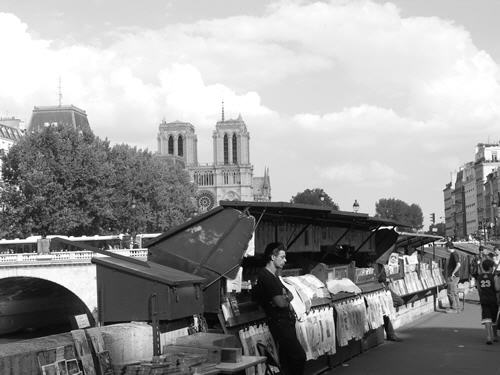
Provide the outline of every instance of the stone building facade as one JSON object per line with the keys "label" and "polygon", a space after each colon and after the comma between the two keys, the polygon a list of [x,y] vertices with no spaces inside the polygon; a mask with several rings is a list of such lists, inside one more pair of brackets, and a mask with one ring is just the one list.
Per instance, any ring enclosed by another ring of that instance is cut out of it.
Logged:
{"label": "stone building facade", "polygon": [[[23,129],[21,129],[21,120],[14,117],[0,117],[0,156],[8,152],[11,146],[20,139],[23,133]],[[2,161],[0,157],[0,179],[2,178],[1,173]]]}
{"label": "stone building facade", "polygon": [[498,208],[500,201],[499,189],[500,147],[500,143],[490,144],[479,143],[476,147],[474,160],[463,165],[453,174],[455,178],[443,189],[445,212],[446,235],[458,239],[468,239],[472,237],[487,238],[500,232],[498,217],[499,213]]}
{"label": "stone building facade", "polygon": [[71,105],[60,105],[58,106],[35,106],[32,112],[28,127],[28,132],[38,132],[45,127],[52,126],[66,126],[86,132],[91,132],[91,130],[86,112],[78,107]]}
{"label": "stone building facade", "polygon": [[157,140],[158,144],[158,153],[163,156],[184,164],[197,188],[196,200],[200,211],[206,211],[218,205],[220,200],[269,201],[271,197],[271,189],[269,171],[267,167],[263,177],[253,177],[253,166],[250,160],[250,136],[245,123],[240,115],[235,119],[224,120],[224,109],[221,120],[216,123],[212,136],[213,146],[213,163],[199,164],[197,156],[197,138],[194,127],[191,123],[177,121],[168,123],[164,120],[160,123]]}

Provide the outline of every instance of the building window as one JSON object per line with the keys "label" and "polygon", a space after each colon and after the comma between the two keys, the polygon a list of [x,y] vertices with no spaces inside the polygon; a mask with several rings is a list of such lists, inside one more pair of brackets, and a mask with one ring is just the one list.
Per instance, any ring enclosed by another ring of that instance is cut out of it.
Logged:
{"label": "building window", "polygon": [[240,172],[238,171],[234,171],[233,174],[233,184],[239,184],[237,185],[241,184]]}
{"label": "building window", "polygon": [[233,163],[236,164],[238,163],[238,159],[237,154],[238,156],[237,149],[237,138],[236,134],[233,134],[232,139],[232,153]]}
{"label": "building window", "polygon": [[229,154],[228,145],[228,138],[227,134],[224,134],[223,142],[224,154],[224,164],[229,164],[229,160],[228,158]]}
{"label": "building window", "polygon": [[179,135],[178,140],[178,156],[183,156],[183,139],[182,135]]}
{"label": "building window", "polygon": [[173,155],[174,153],[174,140],[171,134],[168,139],[168,153],[169,155]]}
{"label": "building window", "polygon": [[496,162],[498,161],[497,156],[497,151],[492,151],[492,161]]}

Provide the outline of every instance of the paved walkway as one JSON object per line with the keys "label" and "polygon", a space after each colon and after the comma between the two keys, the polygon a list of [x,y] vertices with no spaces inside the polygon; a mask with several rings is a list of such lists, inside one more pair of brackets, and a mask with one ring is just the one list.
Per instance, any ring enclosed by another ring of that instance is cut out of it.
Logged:
{"label": "paved walkway", "polygon": [[480,324],[480,306],[474,303],[466,303],[464,311],[459,314],[448,314],[440,312],[433,313],[423,318],[410,327],[398,330],[398,335],[405,341],[401,342],[387,342],[360,355],[353,358],[343,365],[334,368],[327,374],[344,375],[376,375],[380,374],[429,375],[435,374],[442,375],[477,374],[500,375],[500,343],[486,345],[484,328]]}

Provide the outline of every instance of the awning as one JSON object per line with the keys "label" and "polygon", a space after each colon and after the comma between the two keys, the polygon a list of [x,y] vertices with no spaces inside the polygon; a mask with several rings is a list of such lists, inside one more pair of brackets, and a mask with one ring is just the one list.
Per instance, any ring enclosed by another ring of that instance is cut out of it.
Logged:
{"label": "awning", "polygon": [[443,240],[443,237],[439,236],[417,233],[398,232],[398,238],[395,244],[395,248],[403,247],[413,248],[415,249],[430,243]]}
{"label": "awning", "polygon": [[[430,243],[443,240],[443,237],[419,233],[400,232],[390,229],[383,229],[379,232],[385,235],[380,239],[388,238],[388,241],[377,241],[377,252],[378,258],[375,262],[383,264],[387,263],[389,257],[391,253],[401,248],[408,249],[409,255],[418,248]],[[391,243],[390,240],[393,237],[397,238],[389,248],[386,247]]]}
{"label": "awning", "polygon": [[220,206],[233,208],[247,212],[258,220],[304,223],[308,223],[314,225],[345,227],[353,227],[353,229],[373,230],[383,226],[399,226],[404,227],[407,225],[387,219],[371,217],[367,214],[332,210],[331,208],[313,205],[299,204],[283,202],[256,202],[234,201],[220,201]]}

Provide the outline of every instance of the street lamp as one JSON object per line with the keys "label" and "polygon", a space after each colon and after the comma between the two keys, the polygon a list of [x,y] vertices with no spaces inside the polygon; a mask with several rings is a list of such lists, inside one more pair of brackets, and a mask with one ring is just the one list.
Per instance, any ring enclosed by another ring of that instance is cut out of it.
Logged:
{"label": "street lamp", "polygon": [[356,214],[359,210],[359,204],[357,200],[355,199],[354,203],[353,204],[353,210]]}

